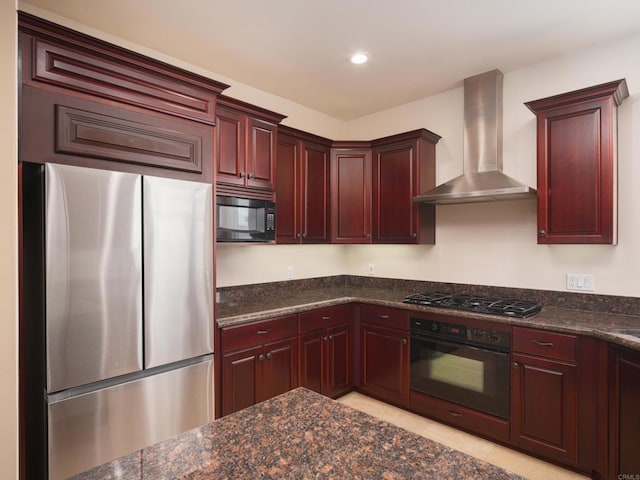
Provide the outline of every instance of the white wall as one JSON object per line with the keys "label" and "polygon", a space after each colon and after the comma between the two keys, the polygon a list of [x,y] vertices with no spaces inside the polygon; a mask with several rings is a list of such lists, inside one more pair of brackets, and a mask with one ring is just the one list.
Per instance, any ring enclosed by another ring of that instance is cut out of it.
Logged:
{"label": "white wall", "polygon": [[[436,246],[358,246],[350,248],[346,273],[362,275],[369,263],[376,263],[376,274],[388,277],[557,290],[565,290],[567,273],[589,273],[595,275],[595,293],[639,297],[640,287],[635,275],[640,271],[640,194],[637,187],[640,181],[640,69],[637,54],[640,49],[640,36],[625,41],[592,49],[506,74],[504,78],[504,169],[507,174],[535,187],[535,118],[522,103],[532,100],[626,77],[630,93],[619,109],[619,242],[617,246],[567,245],[544,246],[536,244],[536,207],[534,201],[514,201],[493,203],[437,206]],[[350,123],[351,136],[376,136],[394,133],[398,124],[404,129],[424,127],[444,136],[437,146],[437,182],[445,182],[461,172],[462,130],[453,128],[454,123],[461,125],[461,92],[460,88],[448,96],[433,97],[359,119]]]}
{"label": "white wall", "polygon": [[17,357],[17,83],[16,1],[0,1],[0,82],[0,161],[0,249],[0,379],[2,383],[0,390],[0,479],[17,479],[18,432],[17,379],[18,366]]}

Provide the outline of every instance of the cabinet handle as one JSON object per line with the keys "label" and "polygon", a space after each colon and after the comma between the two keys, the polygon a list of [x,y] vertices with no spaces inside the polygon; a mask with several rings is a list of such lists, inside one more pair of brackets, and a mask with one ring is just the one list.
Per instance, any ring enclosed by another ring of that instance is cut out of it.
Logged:
{"label": "cabinet handle", "polygon": [[457,417],[461,417],[464,415],[458,411],[452,410],[448,410],[448,413],[452,416]]}
{"label": "cabinet handle", "polygon": [[330,320],[331,318],[331,316],[322,316],[322,320]]}
{"label": "cabinet handle", "polygon": [[240,172],[239,176],[240,178],[244,178],[246,177],[246,173],[244,172]]}
{"label": "cabinet handle", "polygon": [[552,347],[555,345],[551,342],[541,342],[536,340],[532,340],[531,342],[536,345],[544,347]]}
{"label": "cabinet handle", "polygon": [[248,176],[249,179],[253,179],[255,178],[255,174],[252,173],[251,172]]}
{"label": "cabinet handle", "polygon": [[258,356],[258,360],[262,362],[263,361],[264,361],[265,356],[263,355],[265,354],[261,354]]}
{"label": "cabinet handle", "polygon": [[404,345],[408,345],[406,344],[408,343],[406,338],[403,338],[401,342],[403,346]]}
{"label": "cabinet handle", "polygon": [[270,352],[269,352],[266,354],[266,358],[269,359],[273,358],[272,357],[272,353]]}
{"label": "cabinet handle", "polygon": [[547,236],[546,235],[546,231],[544,230],[539,230],[538,232],[538,236],[541,237]]}
{"label": "cabinet handle", "polygon": [[269,329],[267,330],[259,330],[256,332],[258,336],[259,335],[267,335],[271,330]]}
{"label": "cabinet handle", "polygon": [[378,317],[382,319],[388,319],[390,318],[389,315],[378,314]]}

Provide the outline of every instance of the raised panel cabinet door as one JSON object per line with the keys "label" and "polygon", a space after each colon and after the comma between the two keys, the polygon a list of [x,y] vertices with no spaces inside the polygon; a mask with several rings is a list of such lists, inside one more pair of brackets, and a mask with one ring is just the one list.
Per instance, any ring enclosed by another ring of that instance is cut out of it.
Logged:
{"label": "raised panel cabinet door", "polygon": [[640,353],[617,349],[611,349],[609,378],[610,386],[610,412],[609,416],[610,426],[610,473],[609,478],[634,478],[640,471],[640,457],[638,450],[640,443]]}
{"label": "raised panel cabinet door", "polygon": [[304,143],[302,151],[301,166],[301,193],[300,209],[302,214],[301,237],[302,243],[328,243],[330,239],[330,219],[329,214],[330,198],[330,149],[319,145]]}
{"label": "raised panel cabinet door", "polygon": [[629,95],[626,81],[622,79],[600,85],[524,103],[537,116],[537,158],[538,244],[617,244],[617,107]]}
{"label": "raised panel cabinet door", "polygon": [[245,186],[246,171],[245,162],[245,141],[246,117],[236,112],[218,107],[216,115],[216,182],[220,182],[235,185]]}
{"label": "raised panel cabinet door", "polygon": [[326,334],[324,331],[316,331],[300,337],[299,343],[300,347],[300,385],[318,393],[323,393],[323,382],[325,369],[324,365],[325,361],[324,347]]}
{"label": "raised panel cabinet door", "polygon": [[323,393],[327,396],[334,397],[346,392],[351,388],[351,329],[349,325],[342,326],[329,329],[327,343],[327,370],[326,387]]}
{"label": "raised panel cabinet door", "polygon": [[331,166],[331,195],[332,243],[371,243],[371,206],[372,166],[370,149],[336,149],[332,151]]}
{"label": "raised panel cabinet door", "polygon": [[258,346],[253,348],[222,355],[222,416],[227,415],[234,412],[255,404],[258,400],[258,377],[261,375],[262,365],[259,358],[263,351],[263,346]]}
{"label": "raised panel cabinet door", "polygon": [[378,327],[362,323],[361,328],[361,388],[382,399],[405,404],[409,402],[409,378],[408,369],[409,361],[408,332]]}
{"label": "raised panel cabinet door", "polygon": [[577,456],[577,367],[573,364],[513,353],[513,359],[511,382],[512,387],[511,400],[511,439],[513,443],[532,452],[551,458],[575,464]]}
{"label": "raised panel cabinet door", "polygon": [[247,119],[247,186],[273,190],[275,182],[276,162],[276,144],[277,126],[272,123],[249,117]]}
{"label": "raised panel cabinet door", "polygon": [[418,205],[411,200],[417,193],[417,183],[416,146],[415,142],[406,142],[402,144],[384,148],[374,149],[373,156],[373,243],[417,243],[417,226]]}
{"label": "raised panel cabinet door", "polygon": [[300,209],[299,198],[300,194],[299,183],[299,156],[300,142],[293,138],[279,135],[277,147],[276,182],[277,213],[276,218],[276,242],[280,244],[289,244],[300,243]]}
{"label": "raised panel cabinet door", "polygon": [[261,389],[259,397],[259,402],[284,393],[297,387],[297,338],[292,338],[264,345],[263,357],[258,358],[262,365]]}

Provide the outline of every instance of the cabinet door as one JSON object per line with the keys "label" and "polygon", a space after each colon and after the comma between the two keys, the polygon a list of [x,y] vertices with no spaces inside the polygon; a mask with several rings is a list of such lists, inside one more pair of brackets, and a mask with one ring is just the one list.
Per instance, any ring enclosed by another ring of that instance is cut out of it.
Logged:
{"label": "cabinet door", "polygon": [[262,374],[258,381],[259,389],[259,402],[286,392],[297,387],[297,341],[296,337],[264,345],[264,357],[259,357],[259,360],[262,364]]}
{"label": "cabinet door", "polygon": [[513,443],[532,452],[554,459],[575,463],[577,455],[577,369],[574,364],[514,353],[511,381],[512,388],[511,399],[511,439]]}
{"label": "cabinet door", "polygon": [[418,206],[411,199],[418,194],[417,155],[415,142],[405,142],[400,144],[374,149],[373,154],[373,243],[417,243],[418,231]]}
{"label": "cabinet door", "polygon": [[640,443],[640,353],[612,348],[609,363],[610,400],[609,404],[610,438],[610,478],[636,478],[640,470],[640,457],[638,450]]}
{"label": "cabinet door", "polygon": [[301,154],[301,185],[300,192],[301,196],[300,207],[302,216],[301,233],[301,243],[328,243],[330,239],[329,197],[330,173],[330,148],[304,142]]}
{"label": "cabinet door", "polygon": [[279,134],[277,147],[276,182],[277,213],[276,218],[276,242],[280,244],[289,244],[300,243],[300,232],[299,179],[300,175],[299,168],[299,155],[300,143],[297,139]]}
{"label": "cabinet door", "polygon": [[218,107],[216,115],[216,182],[220,182],[235,185],[239,185],[244,186],[246,173],[245,162],[245,130],[246,118],[242,115],[233,111]]}
{"label": "cabinet door", "polygon": [[256,403],[258,398],[257,381],[260,374],[261,366],[259,358],[263,351],[262,346],[222,355],[222,415],[224,416],[252,405]]}
{"label": "cabinet door", "polygon": [[615,244],[617,240],[617,195],[616,191],[617,137],[617,107],[629,93],[624,79],[526,103],[527,107],[537,115],[538,244]]}
{"label": "cabinet door", "polygon": [[331,166],[331,199],[332,243],[371,243],[371,190],[372,178],[371,149],[336,149],[332,151]]}
{"label": "cabinet door", "polygon": [[363,323],[361,323],[361,388],[365,391],[382,399],[401,404],[407,404],[409,400],[409,375],[408,371],[409,361],[408,332],[399,330],[389,329]]}
{"label": "cabinet door", "polygon": [[255,118],[247,117],[247,141],[246,164],[247,172],[246,185],[249,187],[263,188],[273,190],[275,182],[276,146],[277,125]]}
{"label": "cabinet door", "polygon": [[327,366],[326,385],[323,394],[330,397],[336,397],[348,391],[351,387],[351,328],[348,324],[342,326],[329,329],[329,333],[326,344],[327,350],[326,360]]}
{"label": "cabinet door", "polygon": [[323,393],[323,381],[325,374],[324,362],[325,362],[324,346],[327,336],[324,330],[314,332],[301,336],[299,341],[300,349],[300,385],[319,393]]}

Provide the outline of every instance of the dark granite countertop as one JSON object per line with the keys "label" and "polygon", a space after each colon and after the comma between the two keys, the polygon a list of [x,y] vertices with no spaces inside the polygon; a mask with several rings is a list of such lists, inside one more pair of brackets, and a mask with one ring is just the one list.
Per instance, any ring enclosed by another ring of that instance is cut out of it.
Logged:
{"label": "dark granite countertop", "polygon": [[[484,295],[505,295],[514,298],[538,301],[543,304],[543,310],[535,316],[525,319],[456,311],[406,304],[402,302],[406,294],[429,290],[430,283],[386,280],[369,281],[347,277],[346,281],[342,278],[316,279],[295,283],[283,282],[232,288],[222,292],[222,301],[216,305],[216,318],[218,326],[222,328],[329,306],[353,302],[365,303],[404,309],[422,313],[434,312],[464,318],[474,318],[521,326],[592,336],[640,351],[640,338],[620,332],[618,330],[631,329],[640,330],[640,299],[625,297],[612,297],[527,290],[503,289],[487,287],[465,286],[465,293]],[[460,285],[436,284],[431,290],[455,291],[459,293]]]}
{"label": "dark granite countertop", "polygon": [[393,479],[523,479],[500,468],[375,418],[306,389],[300,388],[222,418],[214,422],[95,468],[72,478],[76,480],[209,479],[309,478],[362,479],[378,478]]}

